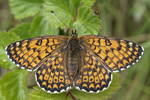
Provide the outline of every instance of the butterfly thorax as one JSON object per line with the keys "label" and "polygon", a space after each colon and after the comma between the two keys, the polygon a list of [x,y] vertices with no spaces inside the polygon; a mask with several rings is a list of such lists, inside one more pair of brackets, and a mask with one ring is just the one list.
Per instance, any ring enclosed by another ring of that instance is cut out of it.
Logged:
{"label": "butterfly thorax", "polygon": [[79,65],[78,67],[79,57],[80,47],[78,39],[76,36],[72,36],[69,41],[68,48],[69,48],[68,51],[68,66],[67,66],[69,77],[70,75],[70,78],[74,79],[75,75],[76,76],[78,69]]}

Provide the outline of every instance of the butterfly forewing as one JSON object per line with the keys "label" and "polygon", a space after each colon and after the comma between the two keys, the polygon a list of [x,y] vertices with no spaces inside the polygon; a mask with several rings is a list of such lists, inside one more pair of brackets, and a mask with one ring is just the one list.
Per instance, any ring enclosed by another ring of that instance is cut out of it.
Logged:
{"label": "butterfly forewing", "polygon": [[7,47],[6,48],[6,52],[9,57],[15,64],[24,69],[26,69],[30,71],[36,70],[44,61],[48,59],[48,57],[52,56],[51,54],[55,51],[59,49],[60,49],[64,48],[68,41],[68,37],[64,36],[42,36],[44,37],[40,37],[28,39],[16,42],[11,44]]}
{"label": "butterfly forewing", "polygon": [[123,70],[131,66],[132,65],[140,59],[142,55],[144,50],[142,46],[133,42],[128,41],[115,38],[100,36],[91,35],[87,36],[84,36],[80,37],[80,44],[92,52],[93,52],[93,54],[97,56],[99,61],[101,61],[105,67],[106,68],[110,71],[117,72],[121,70]]}
{"label": "butterfly forewing", "polygon": [[102,62],[98,61],[98,60],[95,55],[93,55],[90,51],[86,50],[83,50],[84,49],[86,48],[83,48],[80,54],[81,55],[80,59],[79,68],[80,68],[76,78],[75,79],[75,88],[86,92],[97,92],[102,91],[107,88],[108,88],[110,84],[112,79],[112,75],[111,72],[110,72],[103,66]]}

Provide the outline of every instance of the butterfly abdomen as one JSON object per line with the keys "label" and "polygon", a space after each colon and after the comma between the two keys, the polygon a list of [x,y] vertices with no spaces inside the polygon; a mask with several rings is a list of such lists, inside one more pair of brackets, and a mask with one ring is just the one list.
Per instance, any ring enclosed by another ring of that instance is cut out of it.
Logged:
{"label": "butterfly abdomen", "polygon": [[77,56],[72,56],[74,57],[69,57],[68,60],[68,73],[71,78],[73,78],[75,76],[78,69],[78,60]]}
{"label": "butterfly abdomen", "polygon": [[69,42],[69,46],[67,47],[69,47],[68,56],[68,64],[67,68],[68,66],[67,70],[68,68],[68,73],[70,77],[70,78],[74,78],[76,76],[79,65],[78,67],[79,57],[79,55],[78,55],[80,51],[80,47],[78,42],[78,38],[76,37],[72,37]]}

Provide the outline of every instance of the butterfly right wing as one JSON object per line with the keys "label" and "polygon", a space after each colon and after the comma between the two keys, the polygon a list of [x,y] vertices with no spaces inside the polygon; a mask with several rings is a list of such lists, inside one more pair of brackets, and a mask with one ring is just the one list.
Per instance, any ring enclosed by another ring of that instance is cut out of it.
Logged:
{"label": "butterfly right wing", "polygon": [[78,58],[80,59],[79,66],[79,71],[77,75],[76,74],[75,83],[75,88],[79,90],[91,93],[95,92],[98,93],[100,91],[102,91],[109,87],[110,84],[112,79],[112,73],[110,72],[104,67],[103,63],[98,60],[95,55],[93,55],[90,51],[86,50],[81,50],[80,55],[82,55]]}
{"label": "butterfly right wing", "polygon": [[15,42],[11,44],[6,47],[6,52],[8,56],[12,61],[13,62],[19,67],[20,67],[29,71],[33,71],[37,69],[40,65],[41,66],[44,61],[48,59],[53,52],[59,50],[57,49],[63,48],[67,45],[68,41],[68,37],[66,36],[42,36],[40,37],[32,38],[16,42]]}

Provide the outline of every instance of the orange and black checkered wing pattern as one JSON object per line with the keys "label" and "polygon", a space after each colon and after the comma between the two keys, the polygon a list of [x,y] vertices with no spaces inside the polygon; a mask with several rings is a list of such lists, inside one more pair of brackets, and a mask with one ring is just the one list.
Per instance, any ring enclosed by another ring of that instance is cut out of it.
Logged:
{"label": "orange and black checkered wing pattern", "polygon": [[90,35],[88,36],[84,36],[80,37],[80,44],[85,48],[89,50],[95,55],[96,55],[100,62],[101,61],[103,63],[104,67],[110,71],[111,72],[117,72],[125,69],[130,67],[130,66],[135,64],[141,57],[143,55],[144,49],[143,47],[138,44],[137,44],[133,42],[120,39],[116,38],[107,37],[103,36]]}
{"label": "orange and black checkered wing pattern", "polygon": [[75,88],[79,90],[91,93],[96,93],[94,92],[99,93],[97,92],[102,91],[109,87],[110,84],[112,79],[112,73],[110,72],[106,69],[101,61],[99,61],[99,59],[88,50],[82,50],[80,55],[81,55],[80,59],[79,68],[79,73],[78,73],[76,78],[75,79]]}
{"label": "orange and black checkered wing pattern", "polygon": [[58,51],[54,51],[56,52],[52,53],[51,57],[50,57],[46,60],[44,62],[41,67],[38,68],[36,74],[36,80],[38,84],[41,88],[49,93],[58,93],[66,91],[71,88],[72,88],[73,84],[73,80],[71,80],[68,74],[66,66],[67,66],[67,50],[62,51],[60,50]]}
{"label": "orange and black checkered wing pattern", "polygon": [[6,53],[11,60],[19,67],[20,67],[29,71],[33,71],[35,70],[45,62],[51,55],[54,51],[60,50],[64,48],[67,44],[68,40],[68,37],[64,36],[45,36],[41,37],[38,37],[24,40],[16,42],[11,44],[6,47]]}
{"label": "orange and black checkered wing pattern", "polygon": [[16,42],[11,44],[7,47],[6,48],[6,52],[9,57],[14,63],[20,67],[29,71],[32,71],[37,70],[36,75],[36,79],[37,83],[41,88],[49,93],[57,93],[65,91],[71,88],[72,87],[72,83],[73,81],[69,78],[68,73],[66,67],[67,62],[66,61],[65,57],[67,57],[66,53],[68,49],[67,48],[68,41],[68,37],[64,36],[42,36],[44,37],[40,37],[28,39]]}

